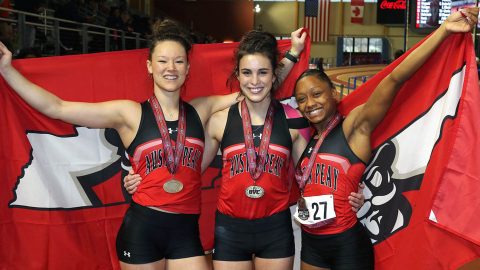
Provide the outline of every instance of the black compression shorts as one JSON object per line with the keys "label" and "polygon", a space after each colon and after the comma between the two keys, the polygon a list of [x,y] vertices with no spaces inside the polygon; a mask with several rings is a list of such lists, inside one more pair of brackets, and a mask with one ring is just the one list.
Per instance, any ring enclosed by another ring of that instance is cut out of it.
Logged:
{"label": "black compression shorts", "polygon": [[268,259],[281,258],[285,258],[293,256],[295,251],[293,233],[291,222],[290,211],[288,209],[268,217],[259,219],[252,220],[240,219],[228,216],[217,212],[215,230],[215,248],[213,254],[213,259],[221,261],[247,261],[252,260],[252,256]]}
{"label": "black compression shorts", "polygon": [[154,262],[163,259],[178,259],[205,255],[200,240],[198,223],[199,215],[193,214],[176,214],[163,212],[148,208],[132,202],[131,206],[127,211],[117,237],[116,244],[117,255],[120,261],[131,264],[142,264]]}
{"label": "black compression shorts", "polygon": [[342,233],[330,235],[314,235],[302,231],[302,239],[301,260],[306,263],[318,267],[342,270],[367,270],[374,269],[374,256],[372,243],[366,232],[364,227],[358,222],[355,226]]}

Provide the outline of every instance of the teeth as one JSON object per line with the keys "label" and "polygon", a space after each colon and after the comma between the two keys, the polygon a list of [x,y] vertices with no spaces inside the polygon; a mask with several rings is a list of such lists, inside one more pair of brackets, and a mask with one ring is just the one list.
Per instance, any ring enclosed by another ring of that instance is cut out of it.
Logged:
{"label": "teeth", "polygon": [[168,75],[164,76],[165,79],[170,80],[174,80],[178,78],[178,76],[171,75]]}
{"label": "teeth", "polygon": [[308,114],[310,115],[315,115],[320,113],[321,111],[321,109],[316,109],[312,111],[309,111]]}
{"label": "teeth", "polygon": [[254,93],[258,93],[262,91],[263,89],[263,87],[258,87],[254,88],[250,88],[250,91]]}

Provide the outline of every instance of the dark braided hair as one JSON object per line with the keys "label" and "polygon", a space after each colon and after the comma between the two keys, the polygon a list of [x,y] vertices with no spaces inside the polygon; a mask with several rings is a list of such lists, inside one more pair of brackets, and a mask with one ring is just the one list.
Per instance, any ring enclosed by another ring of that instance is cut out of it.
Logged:
{"label": "dark braided hair", "polygon": [[166,19],[162,21],[157,21],[152,27],[152,35],[150,48],[149,53],[149,59],[151,60],[152,55],[155,48],[158,43],[164,41],[173,41],[178,42],[185,50],[188,57],[188,55],[192,46],[189,32],[182,26],[177,22],[170,19]]}
{"label": "dark braided hair", "polygon": [[303,78],[305,77],[312,76],[317,78],[321,81],[326,82],[329,86],[331,90],[335,89],[335,88],[330,78],[326,75],[324,71],[317,69],[307,69],[299,76],[295,83],[295,87],[294,89],[296,90],[298,82]]}
{"label": "dark braided hair", "polygon": [[[272,71],[275,77],[277,77],[276,71],[278,66],[282,64],[279,61],[279,51],[277,45],[277,41],[275,37],[271,34],[267,32],[252,30],[243,36],[235,52],[234,57],[234,62],[235,64],[234,69],[227,82],[232,86],[232,82],[236,79],[239,74],[239,65],[240,61],[244,56],[249,55],[256,54],[260,54],[268,58],[270,62],[272,67]],[[271,89],[274,90],[278,87],[278,80],[275,80]]]}

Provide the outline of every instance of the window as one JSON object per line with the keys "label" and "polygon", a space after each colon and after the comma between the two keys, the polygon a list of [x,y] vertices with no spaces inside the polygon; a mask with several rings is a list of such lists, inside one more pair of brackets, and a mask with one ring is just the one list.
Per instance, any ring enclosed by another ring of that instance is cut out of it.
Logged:
{"label": "window", "polygon": [[353,52],[353,42],[354,38],[344,38],[343,51],[344,52]]}
{"label": "window", "polygon": [[382,51],[382,39],[380,38],[370,38],[369,41],[369,46],[368,51],[371,52],[376,52],[381,53]]}
{"label": "window", "polygon": [[381,53],[382,51],[382,39],[380,38],[358,38],[347,37],[343,38],[343,52],[347,52],[348,53],[352,52],[359,53]]}
{"label": "window", "polygon": [[354,41],[354,52],[368,52],[368,38],[355,38]]}

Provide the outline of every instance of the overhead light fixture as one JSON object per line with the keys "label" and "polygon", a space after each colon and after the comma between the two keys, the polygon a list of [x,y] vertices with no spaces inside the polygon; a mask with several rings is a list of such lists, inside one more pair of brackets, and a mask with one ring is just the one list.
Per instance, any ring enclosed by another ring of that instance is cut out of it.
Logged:
{"label": "overhead light fixture", "polygon": [[255,8],[254,6],[254,11],[255,13],[259,13],[261,10],[260,5],[258,4],[256,4]]}

